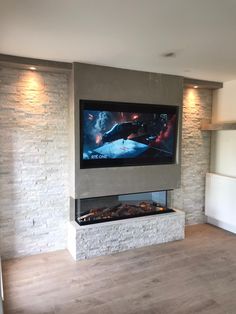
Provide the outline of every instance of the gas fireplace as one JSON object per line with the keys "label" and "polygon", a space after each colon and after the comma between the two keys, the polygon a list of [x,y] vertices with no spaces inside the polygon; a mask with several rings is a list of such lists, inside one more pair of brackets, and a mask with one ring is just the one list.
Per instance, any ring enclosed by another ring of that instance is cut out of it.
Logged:
{"label": "gas fireplace", "polygon": [[84,225],[103,222],[138,217],[159,214],[174,212],[175,211],[168,206],[168,190],[148,193],[129,194],[127,195],[112,196],[89,198],[77,200],[75,208],[76,212],[76,220],[80,225]]}

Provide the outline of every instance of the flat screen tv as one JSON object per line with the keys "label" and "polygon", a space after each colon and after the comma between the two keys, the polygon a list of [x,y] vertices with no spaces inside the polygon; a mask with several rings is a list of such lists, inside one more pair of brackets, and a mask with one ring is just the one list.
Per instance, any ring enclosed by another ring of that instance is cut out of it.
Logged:
{"label": "flat screen tv", "polygon": [[132,166],[151,165],[168,164],[175,163],[176,157],[176,148],[178,124],[178,108],[177,106],[113,102],[108,101],[80,100],[80,162],[81,168],[113,167],[122,166]]}

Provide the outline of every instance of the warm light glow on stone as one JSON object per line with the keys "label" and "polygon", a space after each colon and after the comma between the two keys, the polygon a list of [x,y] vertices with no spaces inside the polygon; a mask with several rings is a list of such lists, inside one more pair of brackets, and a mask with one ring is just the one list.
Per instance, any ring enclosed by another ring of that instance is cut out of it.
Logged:
{"label": "warm light glow on stone", "polygon": [[21,106],[30,114],[41,114],[45,113],[45,107],[43,106],[47,101],[48,96],[47,98],[45,91],[45,86],[44,81],[40,73],[31,71],[24,71],[20,77],[18,82],[17,87],[20,93],[20,106]]}
{"label": "warm light glow on stone", "polygon": [[198,89],[192,89],[190,88],[186,90],[186,108],[188,111],[192,113],[196,113],[199,109],[197,104],[198,94]]}

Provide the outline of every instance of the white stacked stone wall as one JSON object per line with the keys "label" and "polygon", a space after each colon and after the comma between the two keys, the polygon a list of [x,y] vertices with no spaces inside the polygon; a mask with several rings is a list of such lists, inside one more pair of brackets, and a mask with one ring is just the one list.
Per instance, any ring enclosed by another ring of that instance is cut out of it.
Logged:
{"label": "white stacked stone wall", "polygon": [[210,166],[210,143],[211,137],[210,132],[205,131],[201,131],[201,123],[202,119],[211,119],[212,97],[212,91],[204,89],[185,89],[183,97],[183,110],[182,133],[182,148],[181,155],[182,159],[181,172],[181,188],[177,189],[172,192],[172,206],[185,211],[186,215],[186,223],[188,224],[205,223],[205,206],[205,178]]}
{"label": "white stacked stone wall", "polygon": [[68,75],[63,73],[54,73],[23,70],[1,67],[0,72],[0,254],[5,258],[32,254],[65,248],[67,235],[66,224],[68,220],[69,211],[68,198]]}

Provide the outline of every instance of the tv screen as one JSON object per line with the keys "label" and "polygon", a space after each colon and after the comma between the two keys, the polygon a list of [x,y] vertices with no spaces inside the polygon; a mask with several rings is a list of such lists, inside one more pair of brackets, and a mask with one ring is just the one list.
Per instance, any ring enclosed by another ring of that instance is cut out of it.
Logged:
{"label": "tv screen", "polygon": [[81,168],[109,167],[118,166],[131,166],[175,163],[176,154],[178,107],[176,106],[156,105],[127,103],[87,100],[80,100],[80,143],[81,147],[80,156]]}

